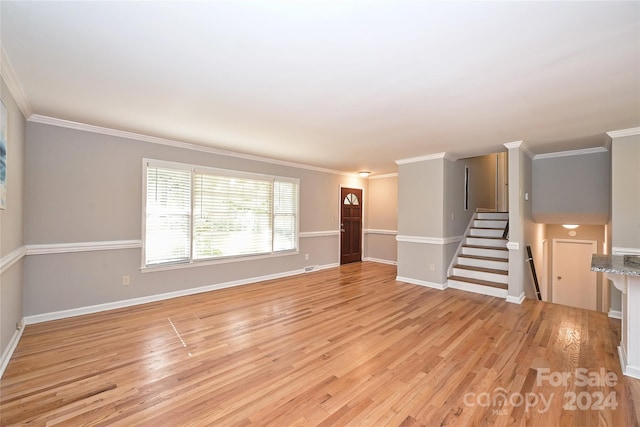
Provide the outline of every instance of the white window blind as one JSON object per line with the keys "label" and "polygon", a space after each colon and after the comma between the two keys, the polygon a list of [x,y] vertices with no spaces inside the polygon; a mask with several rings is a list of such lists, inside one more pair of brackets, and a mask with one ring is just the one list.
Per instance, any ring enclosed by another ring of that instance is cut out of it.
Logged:
{"label": "white window blind", "polygon": [[174,169],[164,163],[159,167],[151,163],[147,165],[146,205],[145,266],[169,263],[190,262],[250,255],[261,255],[297,249],[298,229],[298,180],[182,165]]}
{"label": "white window blind", "polygon": [[186,170],[147,166],[146,206],[145,261],[146,265],[188,261],[190,257],[191,185],[191,172]]}
{"label": "white window blind", "polygon": [[295,182],[279,181],[274,181],[274,235],[273,243],[274,251],[283,250],[290,250],[296,248],[297,225],[298,197],[298,186]]}
{"label": "white window blind", "polygon": [[268,181],[196,173],[194,193],[194,259],[268,253],[272,252],[272,225],[272,183]]}

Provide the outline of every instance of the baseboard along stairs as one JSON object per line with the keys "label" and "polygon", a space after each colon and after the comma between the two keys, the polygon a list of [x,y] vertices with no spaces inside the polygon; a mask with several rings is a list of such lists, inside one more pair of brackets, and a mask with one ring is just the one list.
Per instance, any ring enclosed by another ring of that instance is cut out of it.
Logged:
{"label": "baseboard along stairs", "polygon": [[508,212],[476,212],[469,224],[465,237],[461,243],[448,271],[448,287],[492,296],[506,298],[508,294],[508,261],[509,253],[507,247],[508,238],[503,237],[508,223]]}

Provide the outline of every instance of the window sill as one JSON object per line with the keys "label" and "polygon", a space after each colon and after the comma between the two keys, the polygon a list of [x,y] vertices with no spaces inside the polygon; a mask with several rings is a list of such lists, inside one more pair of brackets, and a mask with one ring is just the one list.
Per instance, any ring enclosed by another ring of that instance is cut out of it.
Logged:
{"label": "window sill", "polygon": [[257,260],[274,258],[299,254],[299,249],[293,249],[295,250],[283,251],[275,253],[255,255],[238,256],[221,258],[222,259],[211,259],[179,263],[166,264],[150,266],[143,266],[139,269],[141,273],[148,273],[162,271],[186,269],[185,268],[201,267],[231,263]]}

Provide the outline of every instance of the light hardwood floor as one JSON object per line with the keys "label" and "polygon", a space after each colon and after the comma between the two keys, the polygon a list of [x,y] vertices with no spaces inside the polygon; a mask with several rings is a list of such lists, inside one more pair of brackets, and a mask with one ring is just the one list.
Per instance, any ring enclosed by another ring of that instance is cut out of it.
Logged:
{"label": "light hardwood floor", "polygon": [[[445,425],[638,426],[637,406],[640,381],[621,376],[618,359],[619,321],[608,319],[604,314],[529,300],[518,306],[500,299],[453,290],[440,291],[395,281],[396,267],[372,263],[357,263],[338,268],[128,308],[28,326],[0,383],[0,425],[119,425],[128,426],[335,425],[378,426]],[[579,385],[578,367],[589,373],[612,372],[614,385]],[[563,372],[569,375],[567,383],[553,384]],[[562,410],[573,402],[577,410]]]}

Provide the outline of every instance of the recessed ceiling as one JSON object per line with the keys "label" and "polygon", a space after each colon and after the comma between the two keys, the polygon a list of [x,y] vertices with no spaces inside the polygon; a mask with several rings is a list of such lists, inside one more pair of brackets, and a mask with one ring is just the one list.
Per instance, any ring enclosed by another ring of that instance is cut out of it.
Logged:
{"label": "recessed ceiling", "polygon": [[309,1],[125,2],[0,2],[2,46],[27,99],[30,113],[343,171],[371,170],[376,174],[396,171],[395,160],[446,151],[461,157],[501,150],[503,143],[522,139],[534,153],[596,147],[605,143],[605,132],[640,126],[640,2],[450,2]]}

